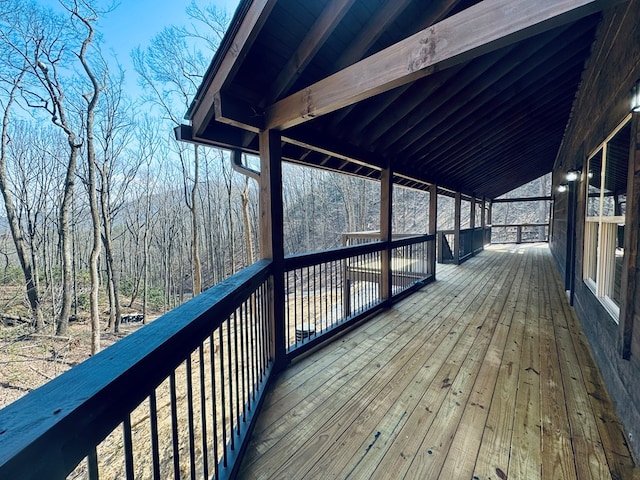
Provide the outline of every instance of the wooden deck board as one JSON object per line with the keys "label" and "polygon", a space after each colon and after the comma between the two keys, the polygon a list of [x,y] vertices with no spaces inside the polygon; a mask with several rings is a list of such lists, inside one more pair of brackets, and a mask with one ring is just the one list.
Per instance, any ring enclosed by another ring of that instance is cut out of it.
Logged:
{"label": "wooden deck board", "polygon": [[325,478],[516,479],[637,478],[638,470],[572,309],[568,306],[547,246],[539,245],[493,247],[460,266],[439,267],[437,281],[325,347],[297,361],[278,378],[266,401],[241,468],[240,478]]}

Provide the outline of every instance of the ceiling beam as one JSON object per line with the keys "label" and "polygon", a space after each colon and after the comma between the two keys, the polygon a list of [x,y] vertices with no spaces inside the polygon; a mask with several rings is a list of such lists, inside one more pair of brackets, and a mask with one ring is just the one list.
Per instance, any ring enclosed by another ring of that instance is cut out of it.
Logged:
{"label": "ceiling beam", "polygon": [[240,25],[233,38],[232,42],[224,53],[206,88],[198,92],[199,96],[194,101],[194,107],[190,116],[194,133],[197,137],[205,130],[214,113],[214,100],[216,95],[222,88],[231,79],[261,30],[277,0],[254,0],[245,14]]}
{"label": "ceiling beam", "polygon": [[270,129],[286,129],[410,82],[456,64],[467,61],[489,52],[583,17],[619,2],[619,0],[524,0],[485,0],[432,26],[425,29],[298,92],[277,102],[267,109],[265,115],[265,128]]}

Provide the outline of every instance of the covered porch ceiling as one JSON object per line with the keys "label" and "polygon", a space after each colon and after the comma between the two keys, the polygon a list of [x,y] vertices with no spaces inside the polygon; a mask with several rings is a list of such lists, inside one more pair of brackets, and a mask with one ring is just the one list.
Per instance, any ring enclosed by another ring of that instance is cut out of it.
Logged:
{"label": "covered porch ceiling", "polygon": [[259,152],[258,132],[268,129],[281,130],[283,159],[377,179],[382,167],[391,166],[395,183],[419,188],[429,182],[468,195],[492,199],[551,171],[594,38],[601,10],[617,1],[557,0],[393,0],[243,0],[186,117],[192,123],[177,130],[181,139],[254,153]]}

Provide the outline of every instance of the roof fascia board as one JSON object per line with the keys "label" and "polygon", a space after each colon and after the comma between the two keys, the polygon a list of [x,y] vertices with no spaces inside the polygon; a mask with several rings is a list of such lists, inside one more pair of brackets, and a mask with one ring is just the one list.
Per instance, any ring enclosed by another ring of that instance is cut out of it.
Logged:
{"label": "roof fascia board", "polygon": [[253,0],[248,10],[242,19],[239,27],[236,31],[233,40],[224,55],[217,70],[191,112],[191,121],[194,132],[198,137],[204,130],[214,114],[214,100],[218,92],[230,81],[263,27],[277,0]]}

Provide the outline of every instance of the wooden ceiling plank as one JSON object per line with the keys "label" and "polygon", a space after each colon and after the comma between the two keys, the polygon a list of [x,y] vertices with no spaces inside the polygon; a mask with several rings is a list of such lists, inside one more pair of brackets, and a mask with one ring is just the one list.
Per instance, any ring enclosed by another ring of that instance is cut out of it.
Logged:
{"label": "wooden ceiling plank", "polygon": [[[524,67],[513,71],[502,83],[498,82],[494,88],[484,90],[471,101],[469,100],[457,104],[457,108],[447,108],[447,117],[435,115],[419,124],[397,142],[390,147],[399,152],[404,156],[412,156],[425,149],[425,145],[421,142],[427,133],[439,132],[455,130],[454,125],[459,125],[469,119],[475,119],[479,112],[487,111],[487,106],[496,105],[496,97],[501,101],[497,105],[507,105],[508,90],[514,85],[520,85],[517,89],[512,90],[511,97],[521,95],[525,85],[536,86],[535,81],[545,81],[546,76],[553,73],[558,69],[564,69],[563,57],[555,55],[555,50],[551,48],[540,49],[540,55],[530,58],[528,62],[524,63]],[[575,37],[571,42],[564,36],[558,37],[568,42],[569,45],[576,48],[566,50],[570,52],[579,52],[583,46],[578,44],[582,36]],[[444,125],[442,129],[437,129],[438,125]]]}
{"label": "wooden ceiling plank", "polygon": [[266,98],[265,104],[270,104],[274,102],[284,93],[291,88],[297,79],[314,57],[351,7],[356,0],[332,0],[325,8],[320,16],[311,28],[294,53],[287,62],[272,85],[272,87]]}
{"label": "wooden ceiling plank", "polygon": [[350,65],[360,60],[365,55],[380,36],[389,26],[407,6],[411,4],[412,0],[396,0],[386,3],[367,24],[366,28],[362,29],[356,39],[350,43],[337,60],[335,67],[336,70],[341,70]]}
{"label": "wooden ceiling plank", "polygon": [[[486,88],[504,73],[505,69],[512,70],[518,66],[510,59],[509,54],[514,47],[511,46],[486,55],[481,61],[475,61],[468,64],[456,75],[448,81],[438,85],[431,92],[416,96],[408,95],[400,102],[393,106],[387,117],[382,121],[375,124],[367,133],[371,135],[366,141],[373,142],[373,149],[387,150],[390,146],[428,118],[431,124],[433,113],[446,104],[447,109],[456,110],[468,104],[469,97],[476,93],[481,87]],[[430,86],[432,82],[423,82]],[[424,99],[416,102],[417,98]]]}
{"label": "wooden ceiling plank", "polygon": [[[443,106],[435,113],[429,111],[430,116],[422,118],[418,115],[413,121],[411,131],[387,147],[397,151],[402,151],[404,155],[412,154],[422,148],[420,144],[428,133],[435,131],[442,125],[450,129],[452,124],[460,124],[466,119],[472,119],[476,117],[478,112],[483,112],[490,106],[496,104],[496,100],[501,103],[508,103],[500,96],[514,85],[533,84],[531,78],[543,79],[549,72],[553,73],[552,68],[563,68],[557,59],[557,44],[565,45],[569,43],[577,49],[568,51],[581,51],[584,45],[576,45],[577,41],[584,37],[573,32],[569,29],[543,43],[527,42],[520,48],[513,51],[513,57],[525,59],[521,62],[515,63],[512,58],[506,60],[492,74],[480,79],[459,94],[456,102]],[[578,30],[582,34],[590,29],[584,27]],[[519,86],[517,90],[523,91]]]}
{"label": "wooden ceiling plank", "polygon": [[[411,0],[397,0],[386,4],[361,32],[360,36],[348,47],[338,60],[336,64],[336,71],[341,70],[362,59],[379,38],[396,19],[399,14],[410,4]],[[437,2],[430,2],[418,24],[421,30],[444,18],[461,0],[441,0]],[[352,110],[353,105],[337,113],[332,120],[333,131],[340,131],[339,125]],[[400,90],[409,87],[405,86],[398,89],[397,95],[391,95],[390,98],[395,98],[401,94]],[[357,124],[367,123],[359,116]]]}
{"label": "wooden ceiling plank", "polygon": [[314,84],[279,101],[266,109],[265,126],[269,129],[286,129],[428,75],[436,71],[477,57],[481,55],[583,17],[616,3],[621,0],[539,0],[535,2],[528,0],[485,0],[409,37]]}
{"label": "wooden ceiling plank", "polygon": [[239,28],[234,37],[232,44],[225,54],[217,70],[202,94],[201,98],[196,98],[194,102],[195,108],[191,116],[192,127],[196,137],[204,131],[214,115],[214,98],[224,85],[232,79],[240,64],[257,37],[267,19],[277,0],[254,0],[245,15]]}
{"label": "wooden ceiling plank", "polygon": [[[553,98],[544,105],[534,110],[528,115],[524,114],[519,117],[518,121],[510,126],[507,133],[503,130],[487,140],[486,144],[480,139],[482,148],[474,150],[454,151],[451,155],[436,162],[425,162],[424,165],[431,169],[444,172],[448,175],[459,175],[466,169],[471,170],[480,162],[487,158],[502,158],[503,152],[511,145],[522,142],[522,139],[536,138],[539,131],[549,132],[549,125],[558,125],[562,128],[562,124],[567,122],[565,117],[550,120],[550,113],[555,107]],[[533,145],[533,141],[529,142]]]}
{"label": "wooden ceiling plank", "polygon": [[[489,104],[471,112],[467,115],[461,114],[462,119],[445,124],[429,132],[429,137],[436,140],[421,145],[417,148],[402,152],[402,158],[424,158],[428,156],[430,161],[435,164],[461,154],[458,145],[468,149],[472,139],[480,139],[484,143],[490,143],[496,134],[500,134],[511,126],[505,124],[503,129],[497,130],[498,125],[503,125],[501,120],[508,116],[510,112],[519,109],[524,110],[526,115],[531,115],[532,111],[528,104],[534,105],[533,111],[545,106],[549,101],[556,102],[557,95],[556,90],[566,91],[575,89],[576,79],[570,75],[581,55],[576,54],[573,59],[551,61],[548,65],[553,70],[543,70],[525,77],[519,88],[501,92],[499,103]],[[434,144],[439,138],[446,138],[451,139],[443,144]],[[547,75],[552,71],[554,75]],[[524,96],[522,92],[528,92]]]}
{"label": "wooden ceiling plank", "polygon": [[395,125],[403,120],[405,114],[413,110],[418,103],[416,99],[434,95],[442,86],[454,81],[457,76],[463,69],[465,65],[457,65],[433,75],[429,82],[409,84],[394,90],[398,92],[403,96],[393,103],[381,102],[371,102],[378,108],[371,108],[366,110],[356,107],[355,114],[361,119],[354,126],[352,138],[358,139],[359,145],[378,138]]}
{"label": "wooden ceiling plank", "polygon": [[[501,163],[507,165],[514,162],[513,158],[516,158],[519,153],[530,155],[544,149],[548,146],[553,146],[557,149],[561,139],[561,135],[554,135],[555,130],[559,128],[561,130],[565,123],[560,120],[557,120],[549,124],[547,128],[539,130],[527,135],[526,140],[524,135],[520,135],[521,140],[514,142],[505,142],[500,146],[496,146],[480,156],[474,157],[472,164],[456,165],[452,168],[447,170],[446,175],[450,175],[456,178],[464,178],[470,181],[477,176],[483,165],[491,165],[491,169],[485,170],[487,179],[497,182],[500,178],[497,174],[496,163],[496,159],[501,159]],[[527,168],[534,168],[538,165],[531,161],[527,162]],[[550,165],[544,170],[551,171],[552,166]]]}

